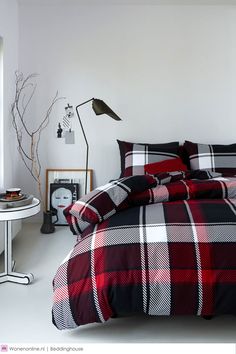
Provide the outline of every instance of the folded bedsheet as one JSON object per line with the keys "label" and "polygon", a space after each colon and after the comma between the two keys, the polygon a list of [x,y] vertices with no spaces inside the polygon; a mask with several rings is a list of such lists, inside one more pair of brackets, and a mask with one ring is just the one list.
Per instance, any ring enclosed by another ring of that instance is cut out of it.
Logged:
{"label": "folded bedsheet", "polygon": [[236,313],[236,235],[236,178],[206,171],[178,172],[154,176],[133,176],[114,181],[84,196],[65,212],[73,233],[78,235],[77,243],[58,269],[53,281],[54,299],[52,312],[53,322],[59,329],[72,328],[94,322],[104,322],[114,315],[142,312],[151,315],[197,315],[204,316]]}

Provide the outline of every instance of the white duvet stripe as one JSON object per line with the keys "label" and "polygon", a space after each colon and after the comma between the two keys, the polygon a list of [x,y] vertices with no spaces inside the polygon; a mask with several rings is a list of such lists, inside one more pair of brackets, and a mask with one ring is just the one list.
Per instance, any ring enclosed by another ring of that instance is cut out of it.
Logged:
{"label": "white duvet stripe", "polygon": [[142,282],[143,300],[143,307],[144,313],[147,313],[147,288],[146,290],[147,284],[146,275],[145,256],[144,242],[143,215],[143,208],[141,205],[140,209],[139,220],[141,226],[139,227],[140,243],[141,262],[142,276]]}
{"label": "white duvet stripe", "polygon": [[94,230],[91,242],[91,277],[92,281],[93,293],[94,301],[99,318],[101,322],[105,322],[99,303],[99,299],[98,298],[96,281],[95,270],[94,250],[95,248],[95,240],[97,228],[97,224],[94,229]]}
{"label": "white duvet stripe", "polygon": [[230,201],[231,200],[225,199],[225,201],[229,206],[233,213],[236,215],[236,213],[235,206],[232,205]]}
{"label": "white duvet stripe", "polygon": [[194,219],[193,218],[192,213],[189,206],[187,201],[184,201],[191,223],[193,233],[195,249],[196,253],[197,268],[198,282],[198,308],[197,315],[201,315],[203,304],[203,289],[202,282],[201,263],[200,252],[199,247],[197,231],[196,226],[194,223]]}

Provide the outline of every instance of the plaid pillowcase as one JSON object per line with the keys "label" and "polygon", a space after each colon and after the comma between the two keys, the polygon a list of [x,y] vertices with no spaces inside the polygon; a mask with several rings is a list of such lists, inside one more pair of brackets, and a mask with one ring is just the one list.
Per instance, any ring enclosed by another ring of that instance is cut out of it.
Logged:
{"label": "plaid pillowcase", "polygon": [[189,141],[185,141],[184,147],[187,152],[189,158],[190,164],[190,168],[193,170],[203,169],[218,172],[225,173],[230,172],[231,174],[233,169],[236,173],[236,144],[226,145],[211,145],[194,143]]}
{"label": "plaid pillowcase", "polygon": [[121,177],[127,176],[140,175],[145,174],[144,166],[147,164],[161,161],[178,157],[179,142],[173,142],[161,144],[132,143],[118,140],[117,141],[119,145],[121,161]]}
{"label": "plaid pillowcase", "polygon": [[87,194],[74,203],[72,207],[69,211],[70,214],[79,219],[89,223],[94,224],[99,223],[107,219],[111,216],[116,213],[117,209],[121,207],[126,200],[128,196],[132,193],[137,192],[141,192],[156,185],[157,183],[156,179],[150,175],[144,175],[140,176],[132,176],[123,178],[109,183],[103,186],[97,188],[91,192]]}

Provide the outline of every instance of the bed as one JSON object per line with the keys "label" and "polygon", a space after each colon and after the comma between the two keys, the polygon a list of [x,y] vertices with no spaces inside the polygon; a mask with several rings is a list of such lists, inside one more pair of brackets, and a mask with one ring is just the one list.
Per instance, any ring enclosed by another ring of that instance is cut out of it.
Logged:
{"label": "bed", "polygon": [[236,314],[236,144],[228,145],[217,145],[199,144],[186,141],[180,150],[178,142],[163,144],[140,144],[118,141],[121,155],[121,174],[119,178],[97,188],[66,209],[65,214],[72,232],[77,236],[77,243],[59,267],[53,280],[53,288],[54,296],[52,312],[53,323],[59,329],[70,329],[86,324],[106,321],[115,316],[134,313],[143,313],[156,316],[195,315],[206,317],[224,314]]}

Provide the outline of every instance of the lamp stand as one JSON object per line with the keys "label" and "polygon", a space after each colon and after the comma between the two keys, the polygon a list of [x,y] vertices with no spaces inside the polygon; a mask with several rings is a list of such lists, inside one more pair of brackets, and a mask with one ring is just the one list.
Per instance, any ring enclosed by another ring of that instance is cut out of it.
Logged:
{"label": "lamp stand", "polygon": [[86,195],[87,193],[87,186],[88,168],[88,163],[89,149],[89,145],[87,139],[82,123],[79,113],[78,108],[83,105],[93,100],[93,98],[91,99],[86,101],[76,106],[76,111],[77,115],[81,128],[85,142],[86,146],[86,166],[85,183],[85,189],[84,191]]}

